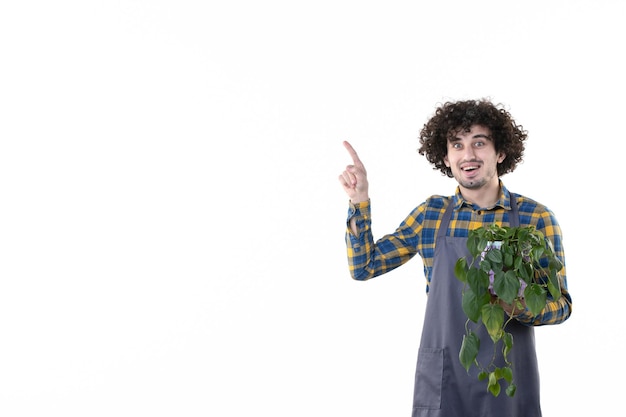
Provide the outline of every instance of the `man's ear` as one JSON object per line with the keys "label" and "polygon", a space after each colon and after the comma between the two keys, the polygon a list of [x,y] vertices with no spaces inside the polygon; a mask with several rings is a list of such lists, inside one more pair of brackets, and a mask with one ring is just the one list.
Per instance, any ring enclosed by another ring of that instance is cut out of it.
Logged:
{"label": "man's ear", "polygon": [[443,160],[445,165],[447,166],[445,167],[450,167],[450,164],[447,156],[448,155],[444,156]]}
{"label": "man's ear", "polygon": [[505,159],[506,158],[506,154],[502,152],[501,152],[498,157],[497,161],[498,163],[502,163]]}

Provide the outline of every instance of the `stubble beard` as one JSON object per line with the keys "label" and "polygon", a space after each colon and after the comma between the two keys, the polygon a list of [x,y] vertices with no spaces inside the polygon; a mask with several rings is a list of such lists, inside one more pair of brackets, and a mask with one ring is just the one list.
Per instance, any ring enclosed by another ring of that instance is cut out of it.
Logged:
{"label": "stubble beard", "polygon": [[457,180],[460,185],[464,188],[472,190],[475,190],[480,188],[484,186],[487,182],[485,178],[481,178],[483,179],[469,180],[470,181]]}

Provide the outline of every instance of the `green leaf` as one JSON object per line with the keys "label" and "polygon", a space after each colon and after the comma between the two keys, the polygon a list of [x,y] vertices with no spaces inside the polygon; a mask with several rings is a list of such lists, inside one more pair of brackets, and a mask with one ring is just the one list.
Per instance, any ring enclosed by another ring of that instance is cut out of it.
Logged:
{"label": "green leaf", "polygon": [[501,271],[496,272],[494,279],[494,289],[498,296],[508,304],[511,304],[518,294],[520,287],[520,283],[518,278],[513,270],[510,270],[505,273]]}
{"label": "green leaf", "polygon": [[558,272],[563,268],[563,265],[561,261],[555,256],[554,256],[550,259],[549,263],[549,267],[550,269],[554,269],[557,273]]}
{"label": "green leaf", "polygon": [[477,335],[473,332],[469,331],[469,333],[463,336],[463,340],[459,354],[459,359],[463,367],[468,371],[469,371],[470,366],[474,363],[480,347],[480,340]]}
{"label": "green leaf", "polygon": [[517,272],[520,278],[521,278],[528,283],[529,282],[530,282],[533,276],[533,268],[531,264],[527,263],[522,263],[518,269],[517,268]]}
{"label": "green leaf", "polygon": [[520,228],[518,234],[518,240],[521,241],[525,241],[529,239],[529,236],[530,232],[528,228]]}
{"label": "green leaf", "polygon": [[516,385],[512,384],[510,384],[505,391],[507,396],[512,397],[515,395],[516,389]]}
{"label": "green leaf", "polygon": [[509,367],[502,367],[504,368],[500,368],[500,372],[501,378],[503,378],[510,384],[512,381],[513,377],[513,373],[511,368]]}
{"label": "green leaf", "polygon": [[491,372],[489,375],[488,384],[488,389],[491,394],[495,397],[499,395],[501,388],[499,383],[496,377],[495,372]]}
{"label": "green leaf", "polygon": [[509,247],[505,247],[507,248],[503,248],[503,254],[504,266],[507,268],[512,268],[513,266],[513,261],[514,259],[513,254]]}
{"label": "green leaf", "polygon": [[503,355],[506,362],[508,355],[511,350],[513,346],[513,336],[511,333],[505,332],[502,337],[503,343]]}
{"label": "green leaf", "polygon": [[479,236],[474,233],[470,232],[470,234],[468,237],[467,244],[466,244],[468,249],[470,253],[473,258],[477,257],[482,251],[483,247],[479,248],[479,244],[480,240]]}
{"label": "green leaf", "polygon": [[503,262],[503,258],[502,253],[500,250],[496,249],[492,249],[487,252],[485,258],[494,264],[500,264]]}
{"label": "green leaf", "polygon": [[463,293],[462,298],[462,306],[463,310],[468,318],[473,322],[477,323],[481,315],[481,312],[483,305],[488,304],[491,298],[488,293],[484,293],[478,298],[475,293],[469,289]]}
{"label": "green leaf", "polygon": [[474,293],[479,294],[486,292],[489,284],[489,278],[487,272],[480,270],[476,268],[470,268],[467,274],[467,281],[469,286]]}
{"label": "green leaf", "polygon": [[528,308],[533,315],[539,314],[545,307],[547,298],[547,294],[544,288],[538,284],[532,283],[525,288],[524,295],[526,302]]}
{"label": "green leaf", "polygon": [[503,332],[502,327],[504,323],[504,311],[502,307],[498,304],[490,304],[490,303],[483,306],[481,310],[481,317],[487,331],[491,339],[495,344],[501,338]]}
{"label": "green leaf", "polygon": [[561,295],[561,291],[559,279],[557,275],[557,270],[551,270],[549,275],[547,284],[548,290],[553,299],[554,300],[558,300]]}
{"label": "green leaf", "polygon": [[455,275],[460,281],[464,283],[467,282],[467,262],[466,258],[463,257],[458,259],[455,265],[454,271]]}
{"label": "green leaf", "polygon": [[480,248],[479,253],[483,251],[487,246],[490,240],[491,240],[490,238],[482,237],[479,239],[478,246]]}
{"label": "green leaf", "polygon": [[532,259],[538,260],[539,259],[540,259],[543,254],[545,250],[546,249],[542,246],[534,246],[532,249]]}

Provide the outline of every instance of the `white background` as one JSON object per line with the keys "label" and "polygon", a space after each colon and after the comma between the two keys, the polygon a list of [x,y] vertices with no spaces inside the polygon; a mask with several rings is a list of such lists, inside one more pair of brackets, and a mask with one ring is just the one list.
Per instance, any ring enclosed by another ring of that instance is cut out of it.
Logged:
{"label": "white background", "polygon": [[0,415],[5,416],[409,416],[411,411],[414,370],[426,296],[420,259],[366,284],[350,280],[343,242],[347,200],[336,178],[350,160],[341,142],[350,139],[369,170],[375,237],[392,231],[416,205],[432,194],[453,194],[456,183],[435,171],[417,151],[419,130],[442,101],[486,97],[505,105],[529,133],[524,165],[502,179],[509,189],[541,201],[554,211],[563,229],[574,315],[564,325],[536,329],[545,416],[584,415],[621,407],[624,344],[621,191],[618,182],[623,175],[625,3],[617,0],[561,1],[190,1],[2,1],[0,20]]}

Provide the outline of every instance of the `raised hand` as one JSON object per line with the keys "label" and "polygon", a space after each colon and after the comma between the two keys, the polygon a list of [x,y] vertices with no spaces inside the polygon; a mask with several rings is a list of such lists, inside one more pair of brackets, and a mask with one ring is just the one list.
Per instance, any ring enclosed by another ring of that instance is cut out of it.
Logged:
{"label": "raised hand", "polygon": [[339,181],[352,203],[356,203],[369,200],[367,175],[365,167],[352,146],[346,140],[342,143],[348,151],[352,159],[353,163],[347,167],[339,177]]}

